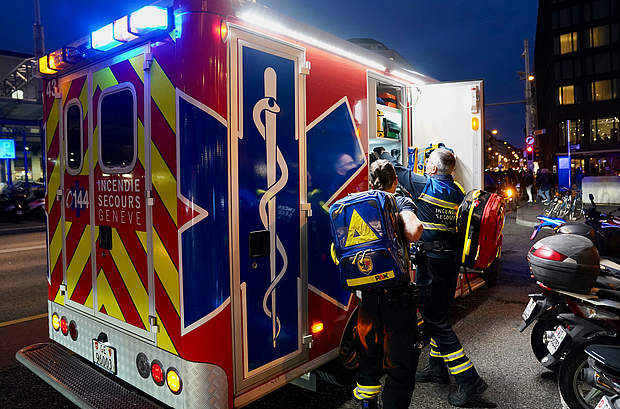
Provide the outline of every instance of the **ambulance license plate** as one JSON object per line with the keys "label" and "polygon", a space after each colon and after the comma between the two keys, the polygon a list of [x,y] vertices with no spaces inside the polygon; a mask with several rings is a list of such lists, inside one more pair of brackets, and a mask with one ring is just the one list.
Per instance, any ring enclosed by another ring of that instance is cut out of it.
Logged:
{"label": "ambulance license plate", "polygon": [[115,375],[117,371],[116,362],[116,349],[97,340],[93,338],[92,348],[93,346],[93,362],[98,366]]}
{"label": "ambulance license plate", "polygon": [[595,408],[596,409],[614,409],[614,407],[611,402],[610,398],[607,396],[602,396],[604,397],[600,400]]}
{"label": "ambulance license plate", "polygon": [[566,330],[562,326],[558,326],[555,331],[552,337],[549,341],[547,345],[548,350],[552,356],[558,350],[561,345],[567,334]]}
{"label": "ambulance license plate", "polygon": [[527,322],[527,321],[535,310],[537,304],[535,300],[531,298],[528,304],[522,314],[522,319]]}

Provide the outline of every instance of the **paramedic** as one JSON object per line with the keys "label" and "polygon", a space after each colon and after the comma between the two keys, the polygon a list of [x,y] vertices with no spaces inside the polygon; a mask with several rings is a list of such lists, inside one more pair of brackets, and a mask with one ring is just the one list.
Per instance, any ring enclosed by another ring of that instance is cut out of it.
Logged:
{"label": "paramedic", "polygon": [[402,166],[380,148],[375,148],[376,153],[394,165],[401,185],[412,194],[417,208],[417,215],[424,227],[422,238],[422,250],[417,258],[416,284],[420,290],[419,309],[431,337],[429,364],[415,376],[417,382],[449,383],[449,374],[454,376],[457,384],[457,390],[449,394],[448,401],[455,406],[466,406],[487,388],[487,384],[478,374],[472,363],[466,355],[458,338],[450,325],[448,317],[448,308],[454,298],[459,270],[459,266],[456,260],[456,246],[457,238],[455,233],[457,209],[464,197],[464,191],[453,179],[452,174],[456,165],[455,155],[449,150],[440,148],[431,153],[426,164],[426,176],[420,175]]}
{"label": "paramedic", "polygon": [[[398,288],[371,290],[362,290],[361,302],[358,311],[357,327],[361,346],[356,388],[353,392],[363,409],[377,408],[377,396],[381,390],[380,379],[385,371],[387,375],[382,396],[384,409],[406,409],[410,405],[415,382],[415,375],[420,349],[416,346],[417,336],[416,298],[411,284]],[[377,160],[370,167],[369,183],[372,188],[393,193],[397,185],[397,177],[393,167],[387,160]],[[413,202],[409,198],[396,197],[404,236],[410,242],[416,242],[422,235],[422,225],[415,215]]]}

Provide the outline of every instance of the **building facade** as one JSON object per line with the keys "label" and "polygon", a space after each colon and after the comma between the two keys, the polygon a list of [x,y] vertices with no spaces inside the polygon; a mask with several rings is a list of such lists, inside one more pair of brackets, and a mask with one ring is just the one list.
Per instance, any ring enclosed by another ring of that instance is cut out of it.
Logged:
{"label": "building facade", "polygon": [[570,149],[572,168],[581,167],[587,175],[620,175],[620,0],[540,0],[539,4],[535,51],[535,73],[536,99],[538,111],[538,129],[545,129],[545,133],[536,137],[540,152],[539,160],[542,166],[550,168],[556,166],[558,155],[567,155]]}

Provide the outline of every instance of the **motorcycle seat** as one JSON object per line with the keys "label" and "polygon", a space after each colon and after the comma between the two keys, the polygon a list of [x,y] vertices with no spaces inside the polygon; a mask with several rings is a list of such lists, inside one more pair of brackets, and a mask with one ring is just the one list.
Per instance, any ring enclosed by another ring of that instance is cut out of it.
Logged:
{"label": "motorcycle seat", "polygon": [[620,260],[610,257],[606,257],[600,259],[601,272],[605,274],[620,278]]}
{"label": "motorcycle seat", "polygon": [[620,346],[603,345],[599,344],[595,344],[586,347],[585,350],[586,354],[594,360],[604,369],[609,369],[616,377],[620,372]]}

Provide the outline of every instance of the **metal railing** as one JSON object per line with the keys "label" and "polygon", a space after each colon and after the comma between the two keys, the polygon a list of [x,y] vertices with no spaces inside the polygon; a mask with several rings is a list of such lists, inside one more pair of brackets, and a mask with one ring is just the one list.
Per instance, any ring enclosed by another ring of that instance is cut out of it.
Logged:
{"label": "metal railing", "polygon": [[20,63],[0,81],[0,97],[7,97],[11,98],[14,92],[21,90],[24,90],[30,81],[36,79],[37,69],[37,62],[35,58],[27,58]]}

